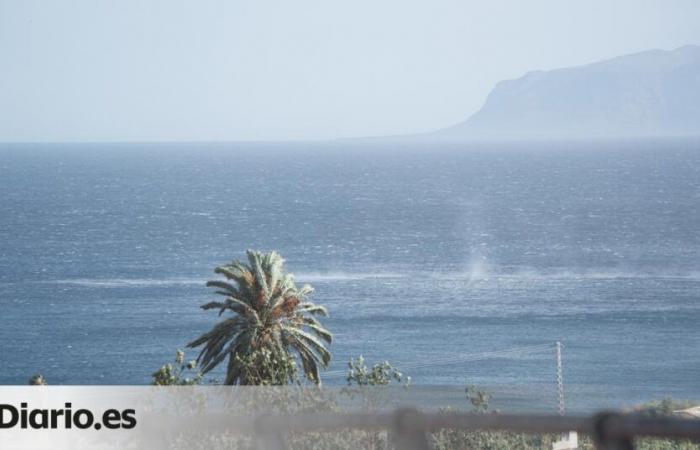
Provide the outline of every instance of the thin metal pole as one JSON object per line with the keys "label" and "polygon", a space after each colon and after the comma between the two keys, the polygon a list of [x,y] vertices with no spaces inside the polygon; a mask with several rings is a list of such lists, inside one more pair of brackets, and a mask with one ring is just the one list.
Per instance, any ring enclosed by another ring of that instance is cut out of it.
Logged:
{"label": "thin metal pole", "polygon": [[556,367],[558,403],[558,412],[561,416],[565,415],[565,404],[564,395],[563,376],[562,363],[561,346],[561,342],[557,340],[556,345]]}

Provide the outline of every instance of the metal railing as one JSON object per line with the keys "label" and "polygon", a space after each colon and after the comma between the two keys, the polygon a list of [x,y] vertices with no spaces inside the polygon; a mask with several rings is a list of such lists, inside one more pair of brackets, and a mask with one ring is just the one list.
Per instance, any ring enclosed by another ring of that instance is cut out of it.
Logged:
{"label": "metal railing", "polygon": [[392,413],[312,414],[285,416],[266,415],[256,418],[253,423],[254,430],[260,449],[273,450],[287,449],[283,435],[289,432],[332,432],[344,429],[387,430],[391,435],[394,446],[399,450],[426,450],[431,448],[427,433],[444,429],[452,429],[468,431],[506,431],[533,434],[553,434],[574,431],[591,436],[599,450],[634,450],[634,437],[662,438],[688,440],[700,442],[700,420],[673,418],[654,418],[611,412],[604,412],[588,417],[541,415],[482,414],[464,413],[422,413],[413,409],[399,409]]}

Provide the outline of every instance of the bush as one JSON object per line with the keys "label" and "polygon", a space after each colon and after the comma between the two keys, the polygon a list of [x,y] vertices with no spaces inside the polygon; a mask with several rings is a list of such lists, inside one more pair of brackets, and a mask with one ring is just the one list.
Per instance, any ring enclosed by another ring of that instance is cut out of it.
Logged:
{"label": "bush", "polygon": [[[165,364],[158,370],[152,374],[152,385],[162,386],[179,385],[195,385],[200,383],[202,379],[201,373],[195,371],[197,364],[194,360],[184,364],[185,354],[181,350],[177,350],[175,358],[175,365],[169,363]],[[185,377],[185,373],[191,373],[192,377]]]}

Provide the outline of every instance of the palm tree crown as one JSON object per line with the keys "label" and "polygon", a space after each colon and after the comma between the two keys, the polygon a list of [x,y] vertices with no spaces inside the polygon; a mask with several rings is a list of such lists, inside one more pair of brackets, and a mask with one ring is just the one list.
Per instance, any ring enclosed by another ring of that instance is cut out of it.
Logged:
{"label": "palm tree crown", "polygon": [[284,259],[276,252],[263,253],[247,250],[248,264],[237,261],[216,268],[215,273],[223,275],[228,281],[208,281],[207,286],[216,288],[218,293],[226,298],[222,301],[214,301],[200,306],[205,310],[218,309],[220,317],[225,311],[233,315],[218,323],[208,332],[188,344],[188,348],[204,345],[197,360],[205,374],[229,357],[225,384],[284,384],[291,378],[290,372],[284,369],[282,377],[266,376],[260,377],[259,373],[269,373],[269,369],[257,367],[251,372],[250,364],[277,364],[281,367],[289,367],[288,362],[295,366],[292,354],[296,354],[307,378],[320,385],[319,366],[326,367],[332,356],[322,341],[331,344],[332,336],[314,316],[327,316],[326,308],[308,302],[307,297],[314,290],[309,284],[297,289],[292,275],[285,272],[283,267]]}

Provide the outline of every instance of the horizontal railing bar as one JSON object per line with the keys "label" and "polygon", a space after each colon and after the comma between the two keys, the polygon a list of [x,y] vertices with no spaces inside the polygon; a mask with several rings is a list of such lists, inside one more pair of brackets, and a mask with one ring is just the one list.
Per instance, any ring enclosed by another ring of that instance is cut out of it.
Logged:
{"label": "horizontal railing bar", "polygon": [[567,416],[536,415],[486,414],[467,414],[426,415],[423,419],[424,423],[422,429],[426,431],[434,431],[439,429],[450,428],[466,430],[505,430],[517,432],[542,433],[561,433],[571,431],[586,433],[591,432],[590,421],[587,417]]}
{"label": "horizontal railing bar", "polygon": [[[591,435],[595,433],[597,416],[590,417],[570,416],[456,413],[423,413],[408,410],[403,412],[401,428],[427,432],[441,429],[480,430],[498,430],[533,434],[546,433],[562,433],[573,431]],[[257,419],[264,422],[265,428],[290,431],[329,431],[348,428],[369,429],[393,428],[397,421],[397,413],[386,413],[372,414],[353,413],[349,414],[312,414],[289,416],[264,416]],[[641,436],[663,438],[687,439],[700,441],[700,420],[669,418],[646,418],[633,415],[619,414],[612,417],[606,424],[607,432],[610,436],[619,437]]]}
{"label": "horizontal railing bar", "polygon": [[607,425],[609,435],[613,437],[641,436],[650,437],[684,439],[700,441],[700,420],[661,417],[657,418],[640,417],[632,415],[616,415],[610,419]]}
{"label": "horizontal railing bar", "polygon": [[633,414],[613,413],[598,414],[593,416],[569,416],[513,414],[437,413],[424,413],[411,409],[401,409],[390,413],[312,413],[288,415],[258,415],[238,416],[234,414],[215,413],[199,418],[191,418],[177,425],[185,428],[200,425],[216,429],[225,429],[246,432],[274,431],[284,433],[291,431],[313,431],[330,432],[344,429],[389,430],[399,427],[404,430],[426,432],[444,429],[506,431],[530,434],[576,432],[593,435],[602,431],[609,437],[626,438],[635,436],[680,439],[700,441],[700,420],[673,418],[650,418]]}
{"label": "horizontal railing bar", "polygon": [[[466,430],[494,429],[506,429],[512,431],[539,433],[557,433],[570,431],[591,432],[590,419],[583,417],[558,416],[509,415],[501,414],[450,414],[427,414],[416,412],[411,412],[402,418],[404,427],[420,431],[433,431],[445,428],[450,428]],[[310,414],[290,416],[263,416],[258,418],[272,429],[280,429],[300,431],[325,430],[334,430],[346,428],[378,429],[385,428],[391,428],[397,420],[395,413],[364,414],[360,413],[351,413],[347,414]]]}

